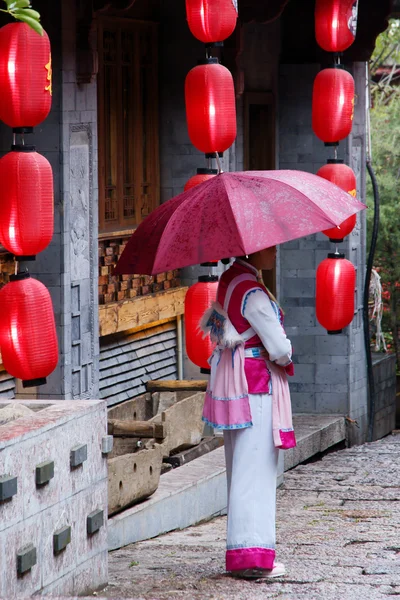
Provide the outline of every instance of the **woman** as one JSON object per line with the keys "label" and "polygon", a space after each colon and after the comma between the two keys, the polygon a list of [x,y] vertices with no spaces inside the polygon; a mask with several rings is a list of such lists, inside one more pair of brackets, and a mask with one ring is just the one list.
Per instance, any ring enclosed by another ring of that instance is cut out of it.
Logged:
{"label": "woman", "polygon": [[292,348],[283,328],[283,314],[272,295],[258,279],[258,271],[272,269],[275,263],[276,247],[272,247],[239,259],[222,275],[218,286],[217,301],[202,319],[202,329],[210,334],[217,346],[210,360],[211,373],[202,419],[213,426],[224,430],[228,493],[228,511],[226,569],[233,574],[245,577],[277,577],[285,574],[285,565],[275,562],[275,515],[278,448],[289,448],[296,445],[292,424],[290,400],[286,374],[293,374]]}

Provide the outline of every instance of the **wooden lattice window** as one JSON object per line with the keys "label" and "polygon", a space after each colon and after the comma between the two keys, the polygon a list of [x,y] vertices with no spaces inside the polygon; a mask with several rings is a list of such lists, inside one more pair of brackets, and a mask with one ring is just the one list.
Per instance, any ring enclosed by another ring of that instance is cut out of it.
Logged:
{"label": "wooden lattice window", "polygon": [[154,23],[107,19],[99,22],[99,75],[98,79],[99,167],[99,232],[110,232],[133,228],[159,204],[159,153],[158,130],[158,94],[157,27]]}

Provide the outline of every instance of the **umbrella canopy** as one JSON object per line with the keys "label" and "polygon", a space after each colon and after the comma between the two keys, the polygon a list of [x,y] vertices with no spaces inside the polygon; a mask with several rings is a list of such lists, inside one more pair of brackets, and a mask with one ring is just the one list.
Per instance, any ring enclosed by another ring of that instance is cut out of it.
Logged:
{"label": "umbrella canopy", "polygon": [[339,225],[347,218],[366,207],[361,202],[329,181],[311,173],[290,170],[223,173],[171,199],[151,213],[139,226],[130,239],[115,269],[115,274],[154,274],[187,266],[247,254]]}

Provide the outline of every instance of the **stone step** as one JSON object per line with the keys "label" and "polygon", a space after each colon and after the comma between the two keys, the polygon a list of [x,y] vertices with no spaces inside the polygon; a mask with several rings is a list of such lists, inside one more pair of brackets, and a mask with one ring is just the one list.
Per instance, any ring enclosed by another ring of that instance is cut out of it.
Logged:
{"label": "stone step", "polygon": [[298,414],[293,417],[294,428],[296,434],[297,446],[284,452],[284,470],[286,471],[309,459],[317,454],[325,451],[329,448],[345,440],[345,417],[336,415],[302,414]]}
{"label": "stone step", "polygon": [[[111,518],[108,523],[109,550],[113,550],[135,542],[151,538],[175,529],[182,529],[226,512],[226,484],[224,448],[221,447],[205,455],[162,476],[157,491],[145,501]],[[285,452],[285,470],[289,469],[336,444],[345,440],[345,420],[343,416],[329,415],[302,415],[294,415],[294,425],[298,444],[296,448]]]}

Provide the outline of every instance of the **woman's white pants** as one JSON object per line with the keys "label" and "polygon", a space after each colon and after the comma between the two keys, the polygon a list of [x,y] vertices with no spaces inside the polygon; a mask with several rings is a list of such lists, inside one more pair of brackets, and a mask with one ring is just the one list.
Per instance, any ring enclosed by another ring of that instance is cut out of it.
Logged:
{"label": "woman's white pants", "polygon": [[278,450],[274,447],[272,428],[272,397],[267,394],[249,394],[253,426],[248,428],[224,431],[224,438],[228,494],[227,542],[226,567],[228,571],[256,568],[272,569],[275,555],[276,480],[277,476]]}

